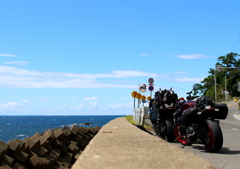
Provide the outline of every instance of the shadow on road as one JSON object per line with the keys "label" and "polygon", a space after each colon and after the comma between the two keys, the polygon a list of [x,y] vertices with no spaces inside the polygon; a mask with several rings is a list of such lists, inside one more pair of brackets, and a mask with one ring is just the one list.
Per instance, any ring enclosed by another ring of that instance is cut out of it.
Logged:
{"label": "shadow on road", "polygon": [[[224,154],[231,155],[232,153],[232,155],[236,154],[240,154],[240,151],[238,150],[230,150],[229,148],[225,147],[224,147],[216,154]],[[192,145],[192,148],[200,150],[201,152],[210,153],[212,152],[207,151],[207,150],[204,145]]]}
{"label": "shadow on road", "polygon": [[220,150],[219,154],[229,154],[227,155],[231,154],[233,155],[236,154],[240,154],[240,151],[238,150],[231,150],[228,148],[224,147]]}

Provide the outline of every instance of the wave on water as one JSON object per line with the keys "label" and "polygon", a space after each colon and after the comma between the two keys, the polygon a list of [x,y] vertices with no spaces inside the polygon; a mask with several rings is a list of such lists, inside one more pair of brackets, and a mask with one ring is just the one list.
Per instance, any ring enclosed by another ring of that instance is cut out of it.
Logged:
{"label": "wave on water", "polygon": [[27,138],[25,137],[29,137],[26,135],[16,135],[15,138],[22,139]]}
{"label": "wave on water", "polygon": [[70,127],[75,126],[73,125],[80,126],[91,126],[95,124],[91,123],[72,123],[74,124],[64,125],[60,125],[60,127],[66,127],[64,126]]}
{"label": "wave on water", "polygon": [[75,125],[77,125],[77,123],[73,123],[73,124],[64,125],[60,125],[60,127],[66,127],[64,126],[71,127]]}

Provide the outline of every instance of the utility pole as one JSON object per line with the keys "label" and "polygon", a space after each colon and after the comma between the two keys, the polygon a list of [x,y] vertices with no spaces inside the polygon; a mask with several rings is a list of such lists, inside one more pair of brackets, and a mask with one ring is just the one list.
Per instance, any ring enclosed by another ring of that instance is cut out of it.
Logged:
{"label": "utility pole", "polygon": [[227,96],[226,91],[227,93],[227,88],[226,75],[225,76],[225,100],[227,100]]}
{"label": "utility pole", "polygon": [[216,86],[216,70],[214,68],[214,78],[215,90],[215,101],[217,101],[217,97]]}
{"label": "utility pole", "polygon": [[[216,68],[219,72],[222,71],[223,68],[237,69],[240,70],[239,68],[233,67],[225,67],[221,65],[217,65]],[[215,78],[214,77],[215,83],[215,102],[217,97],[216,92],[216,72],[215,71],[217,70],[214,70],[214,74]],[[227,88],[227,81],[226,83],[227,79],[226,81],[226,74],[225,76],[225,101],[227,98],[226,94]]]}

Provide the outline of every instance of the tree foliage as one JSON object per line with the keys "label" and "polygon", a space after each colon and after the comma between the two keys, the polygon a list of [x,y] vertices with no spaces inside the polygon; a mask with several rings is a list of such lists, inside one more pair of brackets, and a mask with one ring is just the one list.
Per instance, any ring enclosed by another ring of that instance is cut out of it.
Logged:
{"label": "tree foliage", "polygon": [[216,74],[216,78],[217,100],[221,100],[224,99],[225,95],[225,77],[226,79],[226,86],[230,96],[235,97],[239,96],[240,93],[237,91],[238,85],[237,87],[237,82],[240,81],[240,58],[239,60],[240,55],[236,53],[230,53],[226,55],[218,57],[217,63],[215,65],[215,69],[211,68],[210,69],[208,73],[211,74],[207,77],[205,78],[200,82],[203,84],[197,84],[199,85],[199,89],[195,92],[199,93],[205,96],[209,96],[211,99],[215,100],[215,91],[214,74]]}

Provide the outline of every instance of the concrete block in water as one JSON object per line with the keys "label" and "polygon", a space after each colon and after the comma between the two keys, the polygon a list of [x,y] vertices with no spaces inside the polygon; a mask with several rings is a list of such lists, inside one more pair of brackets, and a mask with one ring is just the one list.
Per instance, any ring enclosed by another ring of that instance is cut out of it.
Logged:
{"label": "concrete block in water", "polygon": [[72,144],[71,143],[68,147],[68,149],[71,151],[69,152],[74,152],[79,149],[76,145]]}
{"label": "concrete block in water", "polygon": [[65,136],[61,129],[56,129],[55,131],[54,129],[53,136],[59,140],[61,140],[65,138]]}
{"label": "concrete block in water", "polygon": [[12,169],[28,169],[23,165],[21,164],[16,162],[15,164],[14,162],[14,166],[13,164]]}
{"label": "concrete block in water", "polygon": [[3,147],[7,152],[7,150],[9,146],[8,144],[0,140],[0,146]]}
{"label": "concrete block in water", "polygon": [[43,157],[47,155],[48,154],[48,150],[40,146],[37,150],[34,151],[38,156]]}
{"label": "concrete block in water", "polygon": [[75,136],[74,134],[73,140],[79,142],[82,138],[84,136],[79,135],[81,134],[76,134]]}
{"label": "concrete block in water", "polygon": [[78,132],[78,128],[79,130],[78,126],[74,125],[70,128],[70,132],[74,134],[75,136]]}
{"label": "concrete block in water", "polygon": [[8,146],[9,144],[9,149],[15,152],[17,152],[20,148],[20,144],[18,142],[11,139],[10,141],[9,139]]}
{"label": "concrete block in water", "polygon": [[67,146],[71,143],[70,142],[68,138],[65,138],[62,140],[61,141],[63,145]]}
{"label": "concrete block in water", "polygon": [[85,134],[86,129],[82,127],[79,127],[78,132],[78,134],[83,135]]}
{"label": "concrete block in water", "polygon": [[0,160],[5,153],[7,151],[2,147],[0,145]]}
{"label": "concrete block in water", "polygon": [[23,164],[26,164],[27,160],[28,162],[29,155],[26,153],[22,151],[17,152],[14,156],[14,159],[19,162]]}
{"label": "concrete block in water", "polygon": [[4,165],[0,167],[0,169],[11,169],[13,168],[5,164]]}
{"label": "concrete block in water", "polygon": [[52,134],[51,130],[46,130],[42,135],[42,137],[48,141],[49,141],[50,145],[54,140],[54,138]]}
{"label": "concrete block in water", "polygon": [[14,141],[17,141],[20,145],[20,149],[18,149],[22,151],[25,150],[26,146],[24,141],[23,143],[23,141],[18,139],[14,139]]}
{"label": "concrete block in water", "polygon": [[69,139],[71,137],[72,133],[71,133],[69,128],[64,128],[62,129],[61,129],[65,136],[65,137]]}
{"label": "concrete block in water", "polygon": [[41,160],[40,162],[39,157],[33,156],[29,159],[29,163],[31,164],[32,168],[35,168],[40,167],[41,163],[40,165]]}
{"label": "concrete block in water", "polygon": [[13,165],[14,161],[14,159],[5,154],[4,154],[1,159],[0,162],[0,164],[3,164],[1,165],[5,164],[11,167]]}

